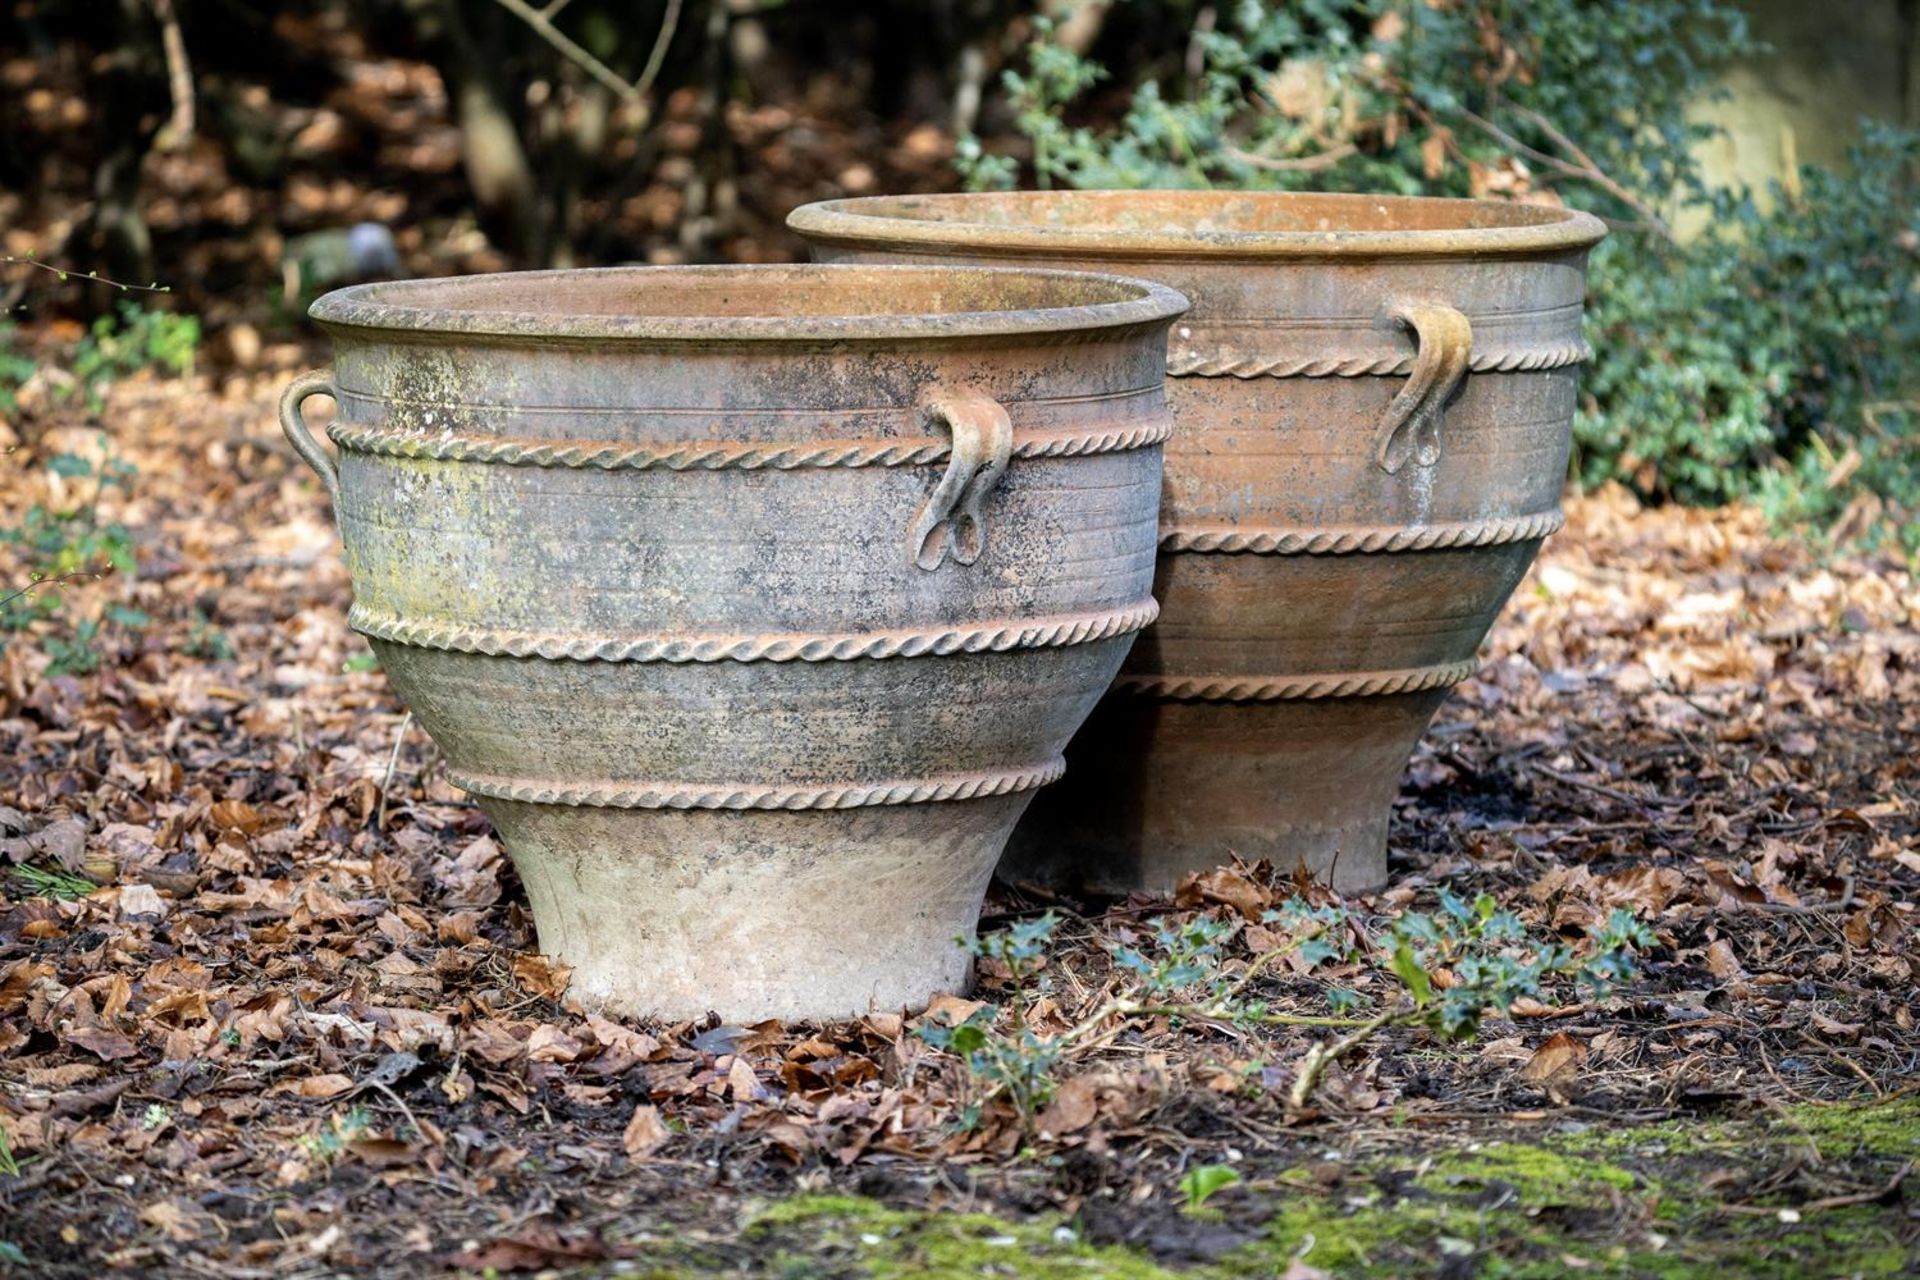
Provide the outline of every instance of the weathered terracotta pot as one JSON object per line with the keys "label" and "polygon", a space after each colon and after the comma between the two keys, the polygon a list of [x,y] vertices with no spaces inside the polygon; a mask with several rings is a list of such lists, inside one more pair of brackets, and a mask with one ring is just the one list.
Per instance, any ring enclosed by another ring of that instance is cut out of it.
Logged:
{"label": "weathered terracotta pot", "polygon": [[1072,781],[1036,805],[1007,856],[1012,875],[1081,878],[1106,889],[1170,889],[1184,874],[1238,855],[1306,866],[1348,892],[1384,883],[1388,813],[1405,763],[1448,688],[1472,671],[1476,649],[1546,535],[1558,527],[1579,361],[1586,252],[1605,232],[1596,218],[1563,209],[1485,202],[1361,196],[1206,192],[1065,192],[867,198],[804,206],[789,219],[824,261],[1009,263],[1123,271],[1174,285],[1194,302],[1170,340],[1168,398],[1179,429],[1169,449],[1157,589],[1164,610],[1072,752]]}
{"label": "weathered terracotta pot", "polygon": [[[1004,840],[1037,788],[1061,775],[1063,750],[1156,610],[1150,594],[1167,415],[1162,392],[1166,329],[1185,301],[1165,287],[1114,278],[1025,270],[803,267],[632,269],[507,275],[361,286],[324,296],[311,311],[335,342],[334,370],[295,381],[281,406],[286,433],[332,491],[355,592],[350,624],[368,637],[397,690],[497,827],[526,884],[542,948],[573,967],[573,992],[586,1001],[637,1014],[753,1020],[916,1006],[968,979],[962,949]],[[319,393],[336,398],[337,468],[303,425],[302,402]]]}

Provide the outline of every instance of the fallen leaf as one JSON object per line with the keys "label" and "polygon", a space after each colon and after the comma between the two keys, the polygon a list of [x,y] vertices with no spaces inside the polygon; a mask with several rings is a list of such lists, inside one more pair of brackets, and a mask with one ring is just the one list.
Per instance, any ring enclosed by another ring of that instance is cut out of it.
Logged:
{"label": "fallen leaf", "polygon": [[673,1136],[657,1107],[649,1104],[638,1105],[623,1132],[623,1146],[629,1158],[637,1162],[647,1159]]}
{"label": "fallen leaf", "polygon": [[1534,1083],[1542,1083],[1574,1075],[1587,1058],[1588,1050],[1585,1044],[1565,1032],[1560,1032],[1551,1037],[1541,1045],[1521,1068],[1519,1074],[1522,1079]]}
{"label": "fallen leaf", "polygon": [[346,1092],[354,1087],[354,1082],[347,1076],[337,1073],[326,1073],[295,1080],[284,1081],[269,1088],[267,1092],[270,1096],[277,1095],[293,1096],[310,1099],[327,1099]]}
{"label": "fallen leaf", "polygon": [[730,1092],[735,1103],[743,1103],[755,1100],[762,1092],[758,1079],[752,1068],[742,1056],[734,1055],[727,1071]]}
{"label": "fallen leaf", "polygon": [[1815,1029],[1825,1036],[1833,1039],[1850,1040],[1858,1039],[1864,1029],[1864,1023],[1849,1023],[1840,1021],[1815,1010],[1811,1015],[1810,1020]]}
{"label": "fallen leaf", "polygon": [[499,1237],[462,1252],[445,1256],[440,1261],[447,1266],[484,1273],[497,1272],[553,1271],[576,1268],[579,1264],[603,1261],[613,1254],[605,1244],[592,1236],[572,1238],[561,1235],[555,1227],[545,1223],[531,1223],[512,1236]]}
{"label": "fallen leaf", "polygon": [[1079,1076],[1066,1081],[1059,1086],[1052,1101],[1036,1118],[1036,1126],[1043,1136],[1059,1136],[1083,1129],[1092,1123],[1097,1113],[1098,1082],[1092,1076]]}
{"label": "fallen leaf", "polygon": [[536,1027],[527,1041],[527,1055],[530,1060],[537,1062],[570,1063],[580,1056],[584,1047],[581,1043],[556,1026],[544,1024]]}
{"label": "fallen leaf", "polygon": [[1272,894],[1252,879],[1243,863],[1192,874],[1182,880],[1176,891],[1175,902],[1178,906],[1190,908],[1213,904],[1229,906],[1247,921],[1257,921],[1272,904]]}
{"label": "fallen leaf", "polygon": [[84,1028],[67,1032],[64,1037],[66,1042],[85,1049],[104,1061],[114,1061],[132,1056],[137,1052],[137,1047],[127,1036],[100,1028]]}
{"label": "fallen leaf", "polygon": [[244,835],[254,835],[265,828],[266,820],[255,807],[245,801],[233,800],[222,800],[212,805],[207,816],[208,822],[218,830],[237,832]]}
{"label": "fallen leaf", "polygon": [[143,883],[124,884],[118,891],[118,909],[122,918],[130,919],[139,918],[163,919],[168,911],[168,905],[151,885]]}
{"label": "fallen leaf", "polygon": [[564,995],[570,980],[571,968],[540,955],[529,954],[516,957],[513,963],[513,971],[516,979],[528,994],[557,1001]]}
{"label": "fallen leaf", "polygon": [[197,1239],[201,1233],[193,1211],[171,1200],[160,1200],[142,1207],[138,1215],[141,1222],[160,1231],[170,1240],[176,1242],[185,1242]]}
{"label": "fallen leaf", "polygon": [[969,1000],[946,994],[935,995],[928,1005],[924,1016],[930,1021],[948,1026],[959,1026],[985,1006],[985,1002]]}
{"label": "fallen leaf", "polygon": [[1705,954],[1708,971],[1723,982],[1729,982],[1744,977],[1746,972],[1736,956],[1729,942],[1723,938],[1712,943]]}

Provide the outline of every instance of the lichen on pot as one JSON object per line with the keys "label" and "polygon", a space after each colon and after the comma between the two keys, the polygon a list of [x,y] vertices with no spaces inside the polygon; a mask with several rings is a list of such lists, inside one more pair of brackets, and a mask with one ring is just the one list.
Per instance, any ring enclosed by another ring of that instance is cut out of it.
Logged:
{"label": "lichen on pot", "polygon": [[[1173,290],[1132,280],[1027,270],[802,266],[658,268],[532,273],[361,286],[322,297],[311,313],[334,339],[335,368],[295,381],[283,402],[283,426],[332,492],[355,590],[350,624],[369,638],[401,696],[496,825],[526,884],[542,947],[572,967],[576,997],[626,1013],[747,1021],[913,1006],[968,979],[963,949],[1005,837],[1157,608],[1150,596],[1166,414],[1161,383],[1167,326],[1185,302]],[[316,393],[335,397],[337,465],[305,428],[301,404]]]}

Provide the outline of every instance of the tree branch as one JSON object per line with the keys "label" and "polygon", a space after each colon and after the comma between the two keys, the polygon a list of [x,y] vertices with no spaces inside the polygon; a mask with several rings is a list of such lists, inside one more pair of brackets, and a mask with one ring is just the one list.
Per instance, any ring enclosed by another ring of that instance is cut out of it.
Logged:
{"label": "tree branch", "polygon": [[640,99],[641,91],[607,67],[603,62],[558,29],[548,15],[558,10],[557,5],[545,10],[535,9],[524,0],[496,0],[500,5],[516,16],[564,57],[576,64],[595,80],[624,100],[634,102]]}
{"label": "tree branch", "polygon": [[1342,143],[1326,150],[1309,156],[1286,158],[1272,158],[1231,146],[1224,147],[1224,153],[1232,159],[1265,170],[1279,172],[1315,172],[1330,168],[1358,151],[1353,143]]}
{"label": "tree branch", "polygon": [[156,284],[142,285],[125,283],[107,278],[94,272],[82,272],[63,269],[31,257],[8,255],[0,255],[0,264],[32,267],[56,276],[63,283],[71,279],[79,279],[108,286],[123,292],[139,292],[170,293],[170,287]]}
{"label": "tree branch", "polygon": [[636,95],[644,95],[650,91],[663,66],[666,55],[676,30],[682,6],[682,0],[667,0],[660,30],[635,88]]}
{"label": "tree branch", "polygon": [[161,34],[173,113],[156,141],[160,149],[169,151],[182,149],[192,137],[195,127],[195,107],[191,71],[174,0],[152,0],[153,11],[161,27]]}
{"label": "tree branch", "polygon": [[1639,214],[1648,226],[1670,244],[1677,244],[1676,237],[1663,217],[1643,200],[1601,170],[1593,158],[1538,112],[1515,105],[1510,108],[1539,128],[1557,146],[1567,152],[1572,160],[1545,152],[1524,143],[1491,121],[1463,107],[1458,110],[1462,118],[1510,150],[1544,165],[1562,176],[1586,182],[1608,193]]}

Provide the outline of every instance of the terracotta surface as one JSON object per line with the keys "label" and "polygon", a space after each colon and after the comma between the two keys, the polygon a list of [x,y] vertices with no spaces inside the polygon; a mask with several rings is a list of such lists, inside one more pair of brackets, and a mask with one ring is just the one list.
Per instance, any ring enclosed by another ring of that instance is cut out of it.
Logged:
{"label": "terracotta surface", "polygon": [[[1156,609],[1150,595],[1167,416],[1162,390],[1166,328],[1184,301],[1159,285],[1059,273],[904,267],[630,268],[371,285],[325,296],[312,312],[335,340],[335,368],[289,387],[282,423],[332,490],[356,595],[351,617],[461,784],[491,816],[526,883],[543,949],[573,966],[575,995],[628,1013],[750,1021],[915,1006],[968,980],[962,949],[1006,836]],[[336,395],[338,468],[305,429],[300,405],[313,394]]]}
{"label": "terracotta surface", "polygon": [[1532,205],[1360,196],[1207,192],[1056,192],[868,198],[804,206],[789,219],[823,261],[1011,263],[1125,272],[1171,284],[1194,302],[1170,338],[1168,399],[1178,426],[1168,452],[1157,594],[1164,610],[1072,752],[1070,781],[1037,803],[1013,839],[1005,874],[1161,891],[1232,854],[1303,864],[1348,892],[1385,883],[1387,818],[1404,764],[1447,689],[1471,671],[1478,644],[1558,517],[1580,360],[1586,253],[1605,231],[1589,215]]}

